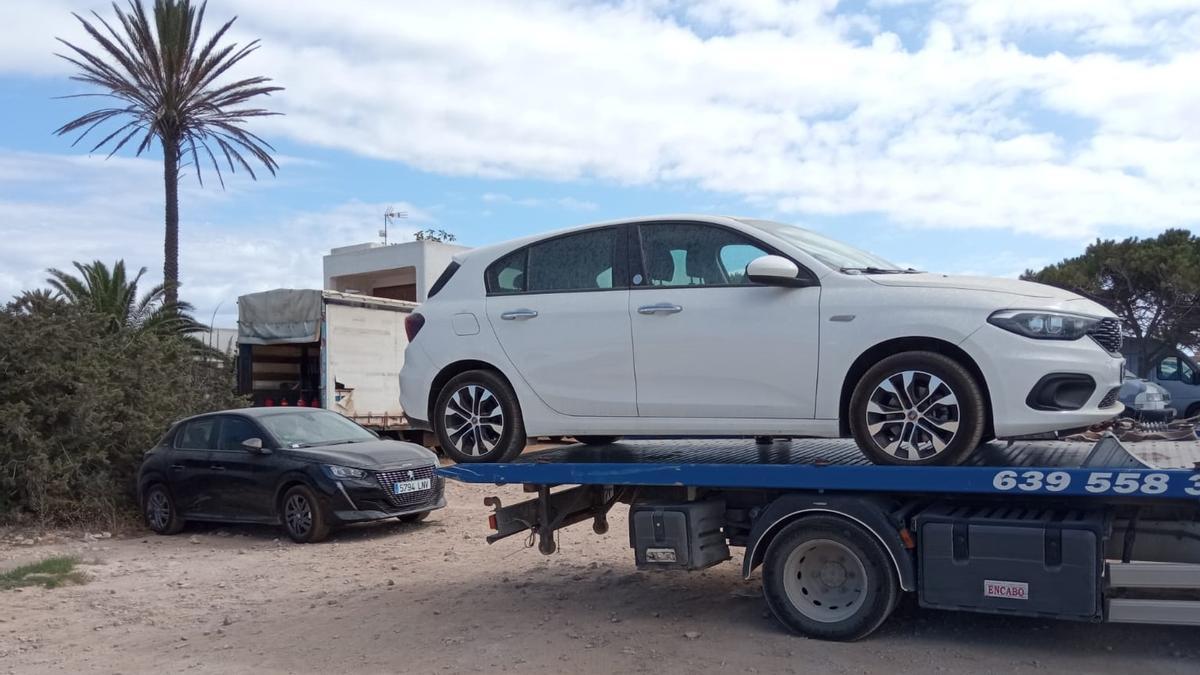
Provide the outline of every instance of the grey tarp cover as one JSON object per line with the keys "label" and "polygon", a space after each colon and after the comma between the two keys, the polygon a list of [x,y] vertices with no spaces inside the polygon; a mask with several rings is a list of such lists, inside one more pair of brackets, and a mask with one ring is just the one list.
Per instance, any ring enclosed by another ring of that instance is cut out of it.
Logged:
{"label": "grey tarp cover", "polygon": [[239,312],[238,328],[239,342],[260,345],[306,343],[319,341],[323,304],[322,290],[297,289],[278,289],[240,296],[238,300]]}

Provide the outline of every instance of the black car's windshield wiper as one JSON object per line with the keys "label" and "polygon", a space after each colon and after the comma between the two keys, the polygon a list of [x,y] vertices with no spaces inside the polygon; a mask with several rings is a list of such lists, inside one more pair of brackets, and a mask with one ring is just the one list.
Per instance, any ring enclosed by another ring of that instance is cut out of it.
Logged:
{"label": "black car's windshield wiper", "polygon": [[840,268],[840,272],[851,274],[895,274],[906,273],[906,270],[894,269],[887,269],[869,266],[865,267],[844,267]]}

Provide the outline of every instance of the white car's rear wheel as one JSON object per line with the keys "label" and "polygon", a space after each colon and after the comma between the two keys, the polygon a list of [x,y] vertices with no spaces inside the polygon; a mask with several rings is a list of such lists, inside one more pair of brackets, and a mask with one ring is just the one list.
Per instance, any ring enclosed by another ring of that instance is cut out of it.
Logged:
{"label": "white car's rear wheel", "polygon": [[457,463],[473,463],[509,461],[519,455],[525,445],[525,430],[516,397],[507,383],[494,372],[475,369],[455,376],[442,388],[435,406],[433,424],[442,450]]}
{"label": "white car's rear wheel", "polygon": [[851,430],[861,450],[875,463],[901,465],[953,465],[962,462],[980,443],[985,425],[986,408],[982,391],[970,372],[953,359],[934,352],[905,352],[884,359],[866,372],[855,387],[848,411]]}

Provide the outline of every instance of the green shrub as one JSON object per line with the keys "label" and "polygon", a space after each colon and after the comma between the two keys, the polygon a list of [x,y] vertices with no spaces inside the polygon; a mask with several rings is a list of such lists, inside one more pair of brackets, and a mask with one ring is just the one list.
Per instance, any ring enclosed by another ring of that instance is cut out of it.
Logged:
{"label": "green shrub", "polygon": [[234,391],[234,379],[228,362],[198,353],[195,343],[182,337],[129,328],[114,330],[109,320],[56,302],[33,307],[14,303],[0,311],[0,519],[35,520],[44,525],[75,525],[111,522],[134,506],[136,472],[144,452],[155,444],[174,420],[196,413],[247,405]]}

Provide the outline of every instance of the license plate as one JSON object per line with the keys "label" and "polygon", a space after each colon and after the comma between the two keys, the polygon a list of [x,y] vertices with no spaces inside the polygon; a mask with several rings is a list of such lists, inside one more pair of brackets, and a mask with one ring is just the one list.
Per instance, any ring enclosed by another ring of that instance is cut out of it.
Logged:
{"label": "license plate", "polygon": [[431,479],[425,478],[409,481],[399,482],[393,483],[394,494],[404,494],[431,489]]}

